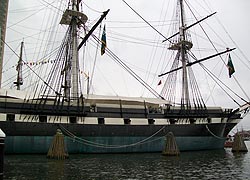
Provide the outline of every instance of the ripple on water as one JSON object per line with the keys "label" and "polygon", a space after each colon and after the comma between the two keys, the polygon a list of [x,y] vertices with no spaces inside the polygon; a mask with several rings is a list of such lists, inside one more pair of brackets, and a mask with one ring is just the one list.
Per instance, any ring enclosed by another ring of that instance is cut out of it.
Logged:
{"label": "ripple on water", "polygon": [[[31,180],[36,179],[40,180],[44,179],[55,180],[59,179],[76,180],[80,179],[89,180],[146,180],[185,179],[205,179],[203,180],[218,179],[222,180],[225,179],[250,179],[250,153],[245,153],[235,154],[231,153],[230,149],[215,151],[187,152],[182,152],[179,157],[169,157],[163,156],[159,153],[147,154],[103,154],[81,155],[70,155],[69,159],[59,161],[55,160],[46,159],[46,156],[40,155],[11,155],[5,157],[5,170],[4,179],[14,180],[19,179]],[[246,146],[250,147],[249,141]]]}

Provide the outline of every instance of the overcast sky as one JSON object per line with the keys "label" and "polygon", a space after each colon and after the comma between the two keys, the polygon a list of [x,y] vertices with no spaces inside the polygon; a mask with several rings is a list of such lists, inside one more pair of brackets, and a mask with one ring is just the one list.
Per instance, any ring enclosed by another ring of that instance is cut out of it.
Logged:
{"label": "overcast sky", "polygon": [[[156,86],[161,79],[164,83],[165,78],[158,78],[157,75],[170,69],[169,60],[172,54],[167,52],[166,47],[168,47],[168,43],[161,43],[164,38],[146,24],[121,0],[83,0],[82,9],[89,19],[86,25],[90,28],[105,10],[110,9],[110,12],[102,24],[106,24],[107,34],[107,45],[115,54],[125,62],[154,88],[159,92],[163,86]],[[20,43],[23,39],[25,43],[25,55],[24,59],[28,62],[32,62],[41,61],[46,54],[59,46],[65,30],[65,26],[59,25],[60,17],[68,3],[64,0],[9,0],[9,9],[6,42],[19,54]],[[219,51],[234,47],[238,48],[231,55],[236,71],[234,76],[248,95],[250,97],[250,85],[249,81],[250,63],[250,49],[249,45],[250,39],[250,24],[249,17],[250,0],[186,0],[198,19],[217,11],[216,15],[204,21],[202,25],[213,41],[216,45]],[[150,94],[137,82],[113,61],[107,55],[101,56],[99,51],[98,51],[92,92],[98,94],[132,96],[149,96]],[[166,37],[170,36],[172,32],[169,29],[174,9],[176,5],[176,0],[156,0],[152,1],[144,0],[126,0],[134,9]],[[213,105],[237,108],[237,105],[225,95],[205,73],[200,71],[199,64],[192,67],[199,69],[195,73],[202,93],[205,100],[208,99],[208,104]],[[228,73],[225,66],[219,58],[214,58],[213,60],[203,63],[238,94],[244,98],[249,100],[244,94],[233,79],[228,77]],[[203,39],[205,35],[199,27],[190,29],[194,45],[193,52],[199,59],[210,54],[214,54],[213,47]],[[8,77],[14,76],[16,72],[13,66],[17,62],[17,58],[9,48],[5,47],[4,68],[4,73],[3,77],[6,88],[12,84],[7,82]],[[85,72],[91,74],[95,58],[96,46],[93,40],[89,40],[90,45],[86,47],[84,63],[80,68]],[[196,21],[186,6],[187,25]],[[99,28],[94,32],[98,37],[100,33]],[[226,55],[222,55],[222,59],[226,61]],[[82,60],[83,56],[81,51],[80,58]],[[48,32],[54,32],[51,36]]]}

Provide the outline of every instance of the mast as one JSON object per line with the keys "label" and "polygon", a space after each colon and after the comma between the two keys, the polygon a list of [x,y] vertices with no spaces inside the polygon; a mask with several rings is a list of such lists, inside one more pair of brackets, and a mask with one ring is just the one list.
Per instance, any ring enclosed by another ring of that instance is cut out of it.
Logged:
{"label": "mast", "polygon": [[[185,0],[177,0],[177,6],[174,19],[173,20],[173,32],[174,34],[164,40],[170,42],[169,50],[177,51],[171,68],[168,72],[158,75],[159,77],[167,75],[167,77],[161,92],[161,95],[166,99],[170,101],[175,103],[176,93],[180,85],[181,87],[181,114],[189,114],[191,109],[197,111],[197,113],[203,113],[207,114],[207,109],[200,90],[193,70],[191,66],[202,62],[220,55],[231,51],[236,48],[229,49],[200,59],[194,58],[195,61],[191,62],[189,60],[189,52],[193,46],[190,33],[188,29],[208,18],[215,14],[216,12],[213,13],[208,16],[201,19],[190,25],[187,25],[185,17],[184,6]],[[179,81],[180,77],[182,82],[179,85]],[[178,70],[183,70],[178,74]],[[192,117],[189,121],[192,122]]]}
{"label": "mast", "polygon": [[66,49],[67,59],[65,65],[64,71],[65,75],[64,85],[62,86],[64,89],[64,94],[65,98],[67,101],[71,100],[76,101],[79,97],[79,65],[78,44],[78,26],[85,23],[88,19],[86,15],[78,11],[79,9],[79,5],[80,1],[78,0],[70,0],[71,2],[72,8],[65,11],[60,22],[60,24],[64,24],[69,26],[69,32],[70,32],[67,45],[66,44]]}
{"label": "mast", "polygon": [[182,92],[181,103],[182,107],[184,106],[188,107],[190,106],[189,93],[188,83],[187,74],[187,70],[186,63],[187,65],[186,52],[185,35],[185,28],[184,15],[184,11],[183,0],[180,0],[180,11],[181,19],[180,36],[181,45],[180,48],[181,54],[182,70]]}
{"label": "mast", "polygon": [[[180,69],[182,69],[182,73],[181,102],[181,107],[184,109],[188,109],[191,107],[189,91],[188,75],[187,68],[188,62],[188,58],[187,51],[191,49],[193,45],[188,35],[187,28],[185,22],[185,17],[183,0],[178,0],[177,4],[179,8],[178,7],[177,19],[179,23],[179,28],[178,26],[179,32],[174,34],[176,35],[170,37],[176,37],[176,40],[172,41],[176,43],[171,43],[169,48],[168,49],[177,51],[176,58],[175,56],[175,61],[180,61],[182,65]],[[175,66],[179,64],[179,62],[174,62]],[[176,79],[176,76],[172,78]],[[165,91],[164,88],[162,92]],[[179,36],[177,38],[176,34],[177,35]],[[177,68],[176,66],[174,69]],[[172,75],[175,76],[177,75]]]}
{"label": "mast", "polygon": [[[72,28],[72,63],[72,89],[71,96],[73,99],[77,99],[79,96],[79,91],[78,87],[79,79],[78,81],[79,64],[78,47],[77,29],[77,16],[74,16],[73,15],[71,24]],[[74,11],[78,11],[77,3],[76,0],[72,0],[72,10]]]}
{"label": "mast", "polygon": [[22,60],[23,48],[24,42],[21,42],[20,54],[18,62],[16,69],[18,73],[17,74],[17,81],[13,83],[17,85],[17,90],[20,90],[20,86],[23,84],[22,73],[22,64],[23,66]]}
{"label": "mast", "polygon": [[[78,11],[79,9],[79,4],[82,0],[70,0],[72,7],[70,11],[70,9],[66,9],[61,19],[60,24],[68,25],[69,27],[69,33],[67,39],[65,54],[66,59],[63,71],[64,77],[64,82],[61,87],[64,88],[64,96],[67,102],[68,101],[72,100],[76,102],[79,97],[79,57],[78,52],[81,48],[86,42],[93,32],[107,15],[109,11],[110,10],[104,11],[100,18],[84,37],[79,45],[78,44],[78,33],[77,29],[80,25],[84,25],[88,19],[88,17],[83,13]],[[89,87],[87,87],[87,91],[89,91]]]}

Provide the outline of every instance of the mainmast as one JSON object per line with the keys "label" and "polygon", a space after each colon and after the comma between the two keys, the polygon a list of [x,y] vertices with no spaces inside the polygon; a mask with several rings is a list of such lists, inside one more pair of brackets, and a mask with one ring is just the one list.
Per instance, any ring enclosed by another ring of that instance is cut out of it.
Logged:
{"label": "mainmast", "polygon": [[178,51],[176,59],[180,59],[178,60],[181,61],[182,65],[182,85],[181,100],[181,104],[182,108],[190,108],[191,104],[190,105],[189,90],[188,82],[187,65],[188,61],[187,50],[189,50],[191,49],[193,45],[191,41],[189,40],[188,40],[186,31],[185,16],[184,9],[183,0],[179,0],[178,4],[179,4],[180,9],[179,20],[180,27],[179,28],[179,36],[177,42],[178,43],[173,43],[169,48],[169,49]]}
{"label": "mainmast", "polygon": [[[180,0],[181,20],[180,35],[181,47],[180,45],[181,56],[182,68],[183,66],[182,72],[183,76],[182,83],[182,92],[181,105],[184,106],[188,107],[190,106],[189,93],[188,83],[187,76],[187,68],[186,66],[187,62],[186,53],[185,32],[184,27],[185,29],[184,15],[184,11],[183,0]],[[185,106],[184,104],[185,102]]]}
{"label": "mainmast", "polygon": [[23,84],[22,73],[22,67],[23,63],[22,60],[23,48],[24,42],[21,42],[20,54],[18,62],[16,69],[18,73],[17,74],[17,81],[13,83],[17,85],[17,90],[20,90],[20,86]]}
{"label": "mainmast", "polygon": [[[196,59],[194,55],[192,58],[196,61],[190,62],[189,57],[189,53],[193,46],[189,29],[196,25],[215,14],[215,12],[197,21],[192,24],[188,25],[186,23],[184,8],[184,3],[187,1],[181,0],[177,0],[177,6],[175,14],[173,21],[173,35],[172,35],[164,40],[170,42],[169,50],[177,51],[171,68],[168,72],[160,74],[159,77],[167,75],[167,77],[161,92],[161,94],[163,97],[171,102],[176,103],[176,93],[181,85],[181,112],[183,114],[187,114],[191,113],[190,109],[199,111],[196,113],[206,113],[207,109],[195,77],[194,71],[192,69],[192,65],[200,63],[207,60],[231,51],[235,49],[235,48],[224,51],[205,57],[201,59]],[[181,79],[181,83],[179,83],[178,79]],[[179,72],[180,69],[183,72]],[[179,98],[177,102],[179,104]]]}

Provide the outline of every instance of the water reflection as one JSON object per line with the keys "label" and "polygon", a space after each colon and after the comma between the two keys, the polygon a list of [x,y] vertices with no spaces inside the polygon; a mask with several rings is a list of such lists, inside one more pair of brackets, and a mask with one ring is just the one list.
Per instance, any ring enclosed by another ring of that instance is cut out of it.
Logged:
{"label": "water reflection", "polygon": [[116,180],[127,179],[125,180],[172,179],[248,179],[250,176],[250,153],[241,153],[235,154],[231,153],[230,149],[215,151],[187,152],[182,152],[180,156],[176,157],[166,157],[158,153],[148,154],[109,154],[75,155],[71,155],[69,159],[65,160],[51,160],[42,155],[10,156],[5,156],[5,179],[20,179],[31,180],[35,179],[64,180],[64,179],[75,180],[81,179],[88,180]]}

